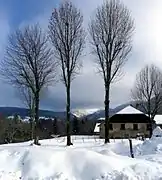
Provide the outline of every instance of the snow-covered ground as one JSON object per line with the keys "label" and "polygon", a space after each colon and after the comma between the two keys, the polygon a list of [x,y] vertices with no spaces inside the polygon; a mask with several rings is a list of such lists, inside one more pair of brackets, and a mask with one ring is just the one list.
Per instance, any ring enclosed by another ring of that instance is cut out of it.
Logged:
{"label": "snow-covered ground", "polygon": [[128,140],[111,140],[111,144],[104,145],[104,141],[92,136],[73,136],[72,139],[74,146],[69,147],[65,147],[66,141],[64,137],[39,141],[41,142],[41,146],[31,146],[31,142],[3,145],[0,146],[0,180],[16,180],[20,179],[27,180],[162,180],[162,137],[153,137],[149,140],[143,142],[139,140],[133,140],[133,147],[135,158],[133,159],[129,157],[129,145]]}

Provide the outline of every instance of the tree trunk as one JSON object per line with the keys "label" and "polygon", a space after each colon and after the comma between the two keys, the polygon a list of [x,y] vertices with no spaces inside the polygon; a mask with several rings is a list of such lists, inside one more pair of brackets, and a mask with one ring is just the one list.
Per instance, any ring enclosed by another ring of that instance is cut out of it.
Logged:
{"label": "tree trunk", "polygon": [[153,120],[150,116],[150,123],[151,121],[150,126],[150,139],[152,137],[153,129]]}
{"label": "tree trunk", "polygon": [[34,136],[34,118],[33,115],[30,123],[31,129],[31,140],[33,140]]}
{"label": "tree trunk", "polygon": [[148,102],[148,114],[150,121],[150,135],[149,135],[151,139],[152,135],[152,130],[153,126],[152,123],[151,110],[151,99],[149,97]]}
{"label": "tree trunk", "polygon": [[33,118],[34,117],[30,116],[30,132],[31,130],[30,134],[30,138],[32,141],[33,137]]}
{"label": "tree trunk", "polygon": [[35,124],[34,122],[35,127],[34,140],[34,144],[36,145],[40,145],[39,142],[39,93],[37,92],[35,96]]}
{"label": "tree trunk", "polygon": [[[32,141],[34,137],[33,130],[34,132],[34,118],[35,114],[34,116],[34,110],[32,109],[30,109],[30,126],[31,134],[30,132],[31,137],[30,137]],[[33,106],[33,108],[34,108],[34,107]]]}
{"label": "tree trunk", "polygon": [[66,113],[67,123],[66,127],[67,135],[67,146],[74,145],[71,143],[70,128],[70,84],[68,84],[67,89],[67,100],[66,104],[67,102],[66,109]]}
{"label": "tree trunk", "polygon": [[109,101],[110,103],[109,98],[109,86],[106,85],[105,88],[105,144],[110,142],[109,137]]}

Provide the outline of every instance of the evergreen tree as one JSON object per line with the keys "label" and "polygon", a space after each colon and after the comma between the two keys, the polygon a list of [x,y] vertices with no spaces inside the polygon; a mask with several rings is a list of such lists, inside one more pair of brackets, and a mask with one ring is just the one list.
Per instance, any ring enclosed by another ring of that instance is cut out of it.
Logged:
{"label": "evergreen tree", "polygon": [[19,115],[17,114],[15,114],[13,120],[15,124],[19,124],[21,119]]}
{"label": "evergreen tree", "polygon": [[79,125],[77,117],[74,117],[73,120],[73,132],[74,134],[78,134],[79,132]]}
{"label": "evergreen tree", "polygon": [[54,134],[58,134],[58,127],[57,122],[57,118],[54,118],[53,124],[53,128]]}

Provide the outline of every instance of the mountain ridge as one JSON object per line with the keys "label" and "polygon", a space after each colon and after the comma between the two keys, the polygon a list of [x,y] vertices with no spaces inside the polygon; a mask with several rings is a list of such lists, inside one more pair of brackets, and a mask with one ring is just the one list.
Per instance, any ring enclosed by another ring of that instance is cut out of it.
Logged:
{"label": "mountain ridge", "polygon": [[[16,114],[20,115],[22,117],[29,116],[29,109],[25,108],[17,107],[0,107],[0,113],[1,115],[6,117],[15,115]],[[66,115],[66,112],[64,111],[56,111],[44,110],[40,109],[39,112],[39,116],[46,117],[54,117],[62,119],[65,119]],[[73,115],[71,114],[71,116],[75,116]]]}
{"label": "mountain ridge", "polygon": [[[104,109],[99,109],[95,108],[97,109],[80,109],[72,110],[71,115],[72,119],[73,117],[77,117],[79,119],[85,119],[89,120],[96,121],[100,118],[102,118],[105,116],[105,112]],[[28,116],[29,112],[30,111],[26,108],[16,107],[0,107],[0,114],[4,116],[11,116],[15,114],[19,114],[22,117]],[[50,118],[54,117],[62,119],[66,119],[66,111],[56,111],[46,110],[40,109],[39,112],[39,116],[48,117]],[[110,108],[110,116],[114,115],[115,114],[119,111],[126,107],[126,106],[131,105],[135,107],[136,107],[137,102],[135,101],[130,101],[130,102],[122,104],[114,108]],[[137,110],[143,111],[141,107],[138,106]],[[158,114],[162,114],[162,107],[161,109],[158,113]]]}

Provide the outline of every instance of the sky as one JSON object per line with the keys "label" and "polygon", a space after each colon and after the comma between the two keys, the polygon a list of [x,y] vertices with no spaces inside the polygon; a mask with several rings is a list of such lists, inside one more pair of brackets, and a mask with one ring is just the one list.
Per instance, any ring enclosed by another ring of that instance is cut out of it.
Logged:
{"label": "sky", "polygon": [[[153,63],[160,68],[162,67],[162,48],[161,44],[162,40],[162,0],[122,0],[125,5],[130,9],[132,17],[135,21],[135,30],[133,36],[133,49],[129,60],[123,69],[124,75],[120,81],[111,85],[111,92],[110,101],[111,107],[115,107],[121,104],[131,101],[131,89],[134,83],[136,74],[147,64]],[[1,26],[0,31],[0,59],[3,58],[8,35],[17,29],[23,26],[39,22],[43,29],[47,28],[49,19],[52,12],[52,9],[57,7],[61,0],[9,0],[0,0],[0,22]],[[83,67],[80,74],[72,83],[71,96],[71,105],[73,109],[84,109],[103,108],[104,104],[104,84],[102,78],[97,73],[93,58],[89,51],[89,43],[87,42],[85,50],[85,54],[82,58],[83,62]],[[66,106],[65,92],[65,88],[63,84],[57,83],[54,87],[49,87],[47,91],[41,99],[41,109],[58,110],[64,110]],[[0,106],[15,106],[22,107],[24,105],[13,86],[9,85],[0,78]],[[86,29],[91,16],[93,16],[95,8],[103,2],[102,0],[71,0],[82,12],[84,16],[84,27]]]}

